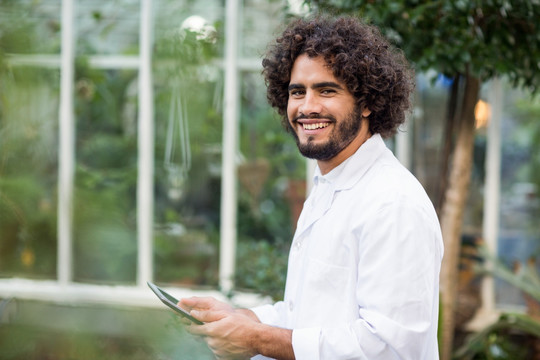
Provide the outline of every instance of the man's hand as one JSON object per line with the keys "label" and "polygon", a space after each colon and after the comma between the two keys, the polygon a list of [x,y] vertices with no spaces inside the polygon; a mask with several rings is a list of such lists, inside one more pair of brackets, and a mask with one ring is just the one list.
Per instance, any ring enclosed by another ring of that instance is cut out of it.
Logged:
{"label": "man's hand", "polygon": [[179,301],[179,305],[184,308],[190,310],[197,310],[201,311],[208,310],[219,311],[234,312],[235,310],[232,306],[224,302],[218,301],[217,299],[210,297],[192,297],[190,298],[184,298]]}
{"label": "man's hand", "polygon": [[228,304],[209,297],[193,297],[180,300],[179,305],[190,310],[191,315],[203,322],[203,326],[190,323],[187,329],[193,334],[202,336],[214,354],[219,359],[245,359],[260,354],[277,359],[289,360],[295,358],[292,346],[292,330],[270,326],[261,323],[255,313],[247,309],[236,309]]}
{"label": "man's hand", "polygon": [[228,304],[209,297],[202,298],[198,297],[193,297],[180,300],[179,305],[190,310],[191,315],[205,323],[204,325],[198,325],[192,324],[188,327],[188,331],[193,334],[203,336],[209,347],[218,359],[243,359],[251,357],[258,353],[254,346],[254,339],[257,325],[261,325],[256,316],[250,310],[242,309],[235,309]]}

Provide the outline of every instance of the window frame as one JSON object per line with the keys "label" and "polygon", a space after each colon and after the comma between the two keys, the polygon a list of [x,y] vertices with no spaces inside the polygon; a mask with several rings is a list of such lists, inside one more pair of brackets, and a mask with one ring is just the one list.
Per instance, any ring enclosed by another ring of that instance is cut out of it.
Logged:
{"label": "window frame", "polygon": [[[153,281],[153,235],[154,179],[154,115],[152,70],[153,22],[152,0],[140,0],[139,54],[131,56],[111,55],[93,55],[88,58],[90,67],[98,69],[135,69],[139,71],[138,84],[138,169],[137,192],[137,273],[135,286],[114,286],[77,283],[73,281],[73,267],[72,208],[74,185],[75,144],[74,91],[75,49],[76,33],[74,23],[76,0],[63,0],[61,18],[61,51],[59,55],[13,55],[8,58],[11,66],[34,66],[60,69],[58,204],[58,220],[57,279],[44,281],[20,278],[0,279],[0,296],[60,302],[76,302],[107,303],[138,306],[162,306],[147,288],[146,281]],[[223,174],[221,208],[220,260],[219,283],[221,290],[200,290],[174,287],[166,289],[180,298],[195,295],[212,296],[227,301],[225,294],[232,290],[235,266],[236,228],[236,169],[235,161],[238,145],[237,133],[238,119],[238,76],[240,71],[260,71],[257,59],[238,59],[238,22],[239,0],[229,0],[226,4],[226,54],[222,65],[225,71],[225,84],[224,89],[225,103],[234,105],[226,107],[223,117],[224,126],[223,143]],[[254,294],[239,293],[232,298],[235,303],[252,306],[269,300]]]}

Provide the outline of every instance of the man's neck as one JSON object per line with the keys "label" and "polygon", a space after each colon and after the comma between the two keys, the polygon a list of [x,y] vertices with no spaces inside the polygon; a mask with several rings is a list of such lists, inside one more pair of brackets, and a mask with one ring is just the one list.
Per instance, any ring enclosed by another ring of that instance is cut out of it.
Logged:
{"label": "man's neck", "polygon": [[328,160],[318,160],[317,163],[322,175],[326,175],[327,174],[342,163],[356,152],[360,147],[364,143],[373,135],[369,131],[368,126],[363,126],[357,137],[339,153],[334,157]]}

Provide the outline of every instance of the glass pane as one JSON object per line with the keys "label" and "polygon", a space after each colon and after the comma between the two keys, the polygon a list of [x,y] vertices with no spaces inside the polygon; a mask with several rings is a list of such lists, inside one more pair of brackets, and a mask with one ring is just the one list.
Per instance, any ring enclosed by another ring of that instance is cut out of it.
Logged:
{"label": "glass pane", "polygon": [[[417,90],[414,99],[413,117],[409,121],[407,131],[413,131],[414,136],[412,144],[413,150],[411,170],[424,187],[434,205],[439,211],[444,195],[442,188],[442,175],[444,156],[444,147],[446,134],[446,117],[452,84],[452,80],[442,76],[432,79],[433,74],[423,74],[416,76]],[[482,190],[484,179],[485,129],[476,129],[474,157],[472,166],[471,183],[468,190],[468,196],[463,219],[463,231],[465,238],[469,236],[475,237],[480,236],[482,229],[483,213],[482,215],[483,197]],[[447,161],[451,162],[451,156]]]}
{"label": "glass pane", "polygon": [[60,52],[60,27],[61,1],[55,0],[43,0],[39,1],[25,0],[20,0],[16,1],[0,1],[0,41],[2,52],[14,54],[55,54]]}
{"label": "glass pane", "polygon": [[286,274],[287,254],[299,214],[305,200],[306,184],[306,160],[300,155],[293,137],[281,126],[281,119],[268,104],[266,98],[266,88],[260,72],[242,74],[241,123],[240,133],[241,161],[238,171],[239,186],[238,239],[238,262],[237,287],[251,288],[279,299],[284,288],[284,279]]}
{"label": "glass pane", "polygon": [[134,282],[136,274],[137,241],[136,230],[137,137],[137,72],[130,71],[111,70],[107,71],[91,69],[80,65],[76,73],[76,163],[74,205],[74,277],[75,281],[94,282]]}
{"label": "glass pane", "polygon": [[[155,38],[158,42],[179,40],[178,45],[181,41],[181,37],[185,35],[184,30],[190,30],[199,36],[196,38],[201,41],[206,35],[217,36],[222,43],[223,39],[222,31],[224,12],[224,1],[212,0],[156,0],[153,5],[155,10],[154,25]],[[213,33],[213,29],[217,29],[219,33]],[[158,52],[163,55],[162,51]]]}
{"label": "glass pane", "polygon": [[[539,196],[540,186],[540,124],[538,120],[540,116],[540,101],[532,99],[529,94],[513,90],[508,87],[504,91],[502,126],[502,141],[500,219],[500,227],[498,247],[499,256],[508,267],[515,270],[517,265],[524,266],[528,260],[536,261],[537,269],[540,270],[538,261],[540,257],[540,200]],[[522,293],[514,285],[501,281],[496,281],[496,300],[499,305],[524,305],[525,301]]]}
{"label": "glass pane", "polygon": [[431,77],[424,74],[418,74],[416,79],[417,85],[416,87],[417,91],[414,98],[414,108],[413,115],[408,122],[407,131],[412,131],[413,135],[412,145],[413,151],[412,153],[411,170],[422,184],[435,205],[438,201],[440,178],[441,145],[444,139],[445,110],[447,106],[448,94],[450,84],[442,81],[433,83]]}
{"label": "glass pane", "polygon": [[103,54],[115,54],[119,55],[134,54],[138,54],[140,19],[140,9],[139,0],[80,0],[76,2],[75,11],[76,11],[75,22],[77,29],[77,53],[86,55]]}
{"label": "glass pane", "polygon": [[0,249],[0,277],[14,276],[52,279],[56,278],[57,226],[57,211],[58,133],[59,71],[24,67],[12,67],[10,71],[0,71]]}
{"label": "glass pane", "polygon": [[281,0],[245,0],[240,20],[241,28],[241,40],[239,43],[241,47],[240,52],[241,56],[246,57],[259,58],[266,48],[269,42],[273,40],[273,37],[278,29],[283,23],[284,19],[284,2]]}
{"label": "glass pane", "polygon": [[157,4],[156,43],[154,56],[155,106],[155,150],[154,277],[157,282],[190,285],[217,285],[218,272],[221,181],[222,104],[223,90],[223,72],[214,64],[220,50],[219,25],[216,21],[218,15],[222,14],[222,6],[216,1],[196,2],[161,1]]}

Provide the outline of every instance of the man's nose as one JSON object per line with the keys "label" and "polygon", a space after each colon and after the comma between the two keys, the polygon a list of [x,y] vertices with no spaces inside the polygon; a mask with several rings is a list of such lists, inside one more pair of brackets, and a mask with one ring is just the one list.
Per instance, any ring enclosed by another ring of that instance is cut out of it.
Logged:
{"label": "man's nose", "polygon": [[299,108],[299,112],[304,115],[317,114],[321,113],[322,109],[322,105],[317,97],[313,92],[308,91],[304,97],[303,101]]}

